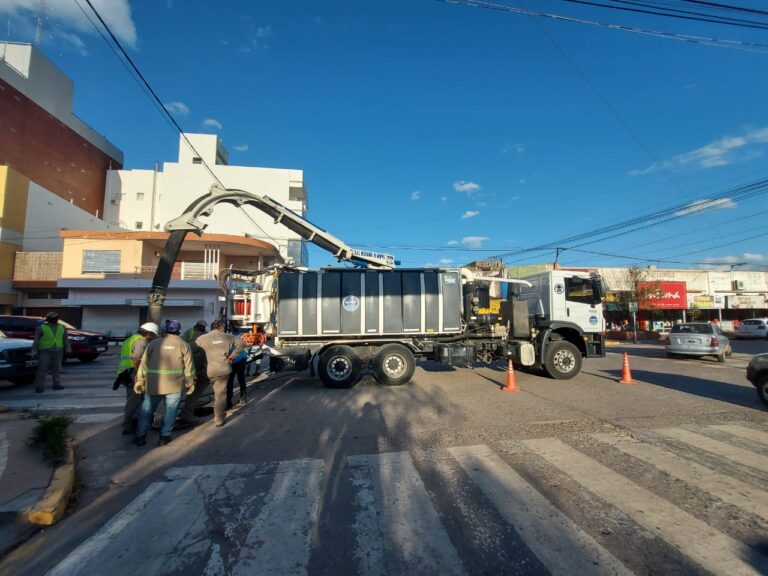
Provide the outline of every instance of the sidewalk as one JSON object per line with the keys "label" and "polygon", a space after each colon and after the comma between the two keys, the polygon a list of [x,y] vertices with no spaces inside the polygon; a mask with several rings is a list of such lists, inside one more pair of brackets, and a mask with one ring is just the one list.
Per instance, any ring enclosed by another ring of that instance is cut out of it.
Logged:
{"label": "sidewalk", "polygon": [[38,420],[24,413],[10,412],[0,414],[0,557],[31,535],[40,528],[27,520],[27,513],[43,496],[51,480],[54,469],[44,458],[40,447],[29,445],[30,438]]}

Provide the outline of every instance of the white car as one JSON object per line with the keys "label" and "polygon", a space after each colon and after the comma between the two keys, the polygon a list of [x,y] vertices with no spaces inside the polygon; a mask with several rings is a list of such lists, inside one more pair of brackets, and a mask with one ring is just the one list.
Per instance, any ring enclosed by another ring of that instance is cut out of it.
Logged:
{"label": "white car", "polygon": [[739,325],[736,328],[734,334],[734,339],[751,338],[768,338],[768,318],[754,318],[741,321]]}

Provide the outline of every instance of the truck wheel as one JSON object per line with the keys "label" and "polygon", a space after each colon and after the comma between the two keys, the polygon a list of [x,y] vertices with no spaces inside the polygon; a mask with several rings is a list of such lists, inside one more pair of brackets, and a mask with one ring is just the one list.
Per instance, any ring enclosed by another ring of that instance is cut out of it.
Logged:
{"label": "truck wheel", "polygon": [[361,370],[361,361],[359,357],[351,347],[343,345],[336,345],[329,348],[320,355],[318,370],[320,378],[327,388],[337,389],[350,388],[356,383],[360,376]]}
{"label": "truck wheel", "polygon": [[564,380],[572,378],[580,372],[582,363],[582,357],[580,352],[574,345],[569,342],[560,340],[551,342],[547,349],[544,365],[545,370],[553,379]]}
{"label": "truck wheel", "polygon": [[764,404],[768,405],[768,374],[763,376],[756,384],[756,389],[758,397]]}
{"label": "truck wheel", "polygon": [[382,347],[374,359],[372,367],[373,374],[377,381],[386,386],[398,386],[404,384],[410,380],[415,370],[415,359],[411,351],[405,346],[398,344],[389,344]]}

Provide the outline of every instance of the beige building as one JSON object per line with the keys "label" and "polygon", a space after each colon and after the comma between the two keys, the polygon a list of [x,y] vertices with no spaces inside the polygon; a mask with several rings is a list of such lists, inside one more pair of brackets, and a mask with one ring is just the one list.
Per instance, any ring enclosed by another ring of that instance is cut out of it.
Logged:
{"label": "beige building", "polygon": [[[21,252],[17,255],[13,283],[14,288],[25,293],[24,314],[40,315],[49,310],[56,310],[73,325],[117,336],[124,336],[146,320],[147,295],[168,234],[162,232],[106,231],[61,231],[63,250],[59,252]],[[185,240],[173,272],[165,304],[166,316],[180,320],[185,328],[202,318],[211,321],[219,316],[224,294],[218,280],[221,271],[230,268],[257,270],[283,260],[272,244],[256,239],[216,234],[206,234],[201,238],[190,233]]]}

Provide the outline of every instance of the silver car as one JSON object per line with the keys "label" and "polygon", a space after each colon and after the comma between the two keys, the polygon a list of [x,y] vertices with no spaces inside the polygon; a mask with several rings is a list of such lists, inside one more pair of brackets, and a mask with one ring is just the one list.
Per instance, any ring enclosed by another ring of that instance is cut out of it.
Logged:
{"label": "silver car", "polygon": [[675,324],[665,340],[665,350],[668,357],[673,358],[680,356],[691,356],[696,357],[715,356],[718,362],[725,362],[726,358],[731,355],[732,351],[728,338],[723,335],[715,324],[701,322]]}
{"label": "silver car", "polygon": [[751,338],[768,338],[768,319],[764,318],[754,318],[741,321],[741,322],[736,328],[734,335],[734,339]]}

